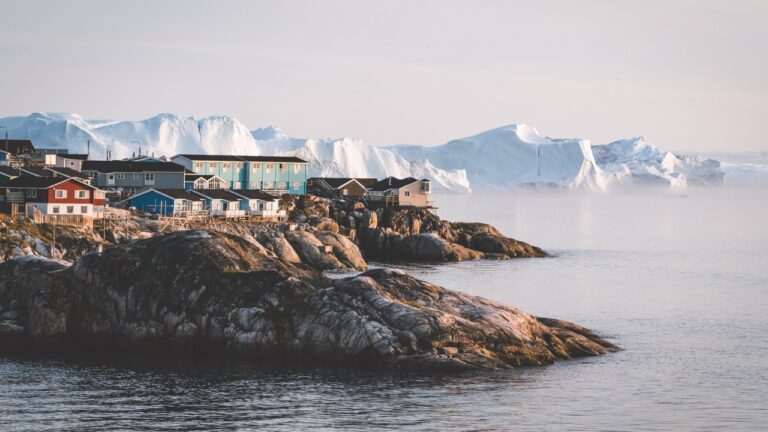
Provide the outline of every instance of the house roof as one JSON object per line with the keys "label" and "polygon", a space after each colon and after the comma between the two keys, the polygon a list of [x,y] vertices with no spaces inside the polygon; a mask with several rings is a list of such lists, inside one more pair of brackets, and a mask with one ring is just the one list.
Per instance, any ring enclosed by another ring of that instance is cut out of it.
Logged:
{"label": "house roof", "polygon": [[416,178],[410,177],[404,179],[400,179],[393,177],[387,177],[369,187],[370,190],[380,192],[386,191],[392,189],[398,189],[402,187],[406,186],[418,181]]}
{"label": "house roof", "polygon": [[306,163],[308,162],[297,157],[289,156],[264,156],[242,155],[217,155],[195,154],[179,154],[173,157],[182,157],[194,161],[240,161],[263,162],[275,162],[298,163]]}
{"label": "house roof", "polygon": [[279,200],[280,198],[269,194],[260,190],[252,189],[240,189],[238,190],[227,190],[228,193],[241,197],[248,199],[256,199],[266,201],[272,201]]}
{"label": "house roof", "polygon": [[375,184],[378,180],[374,178],[344,178],[322,177],[316,177],[309,180],[316,180],[325,182],[327,184],[332,188],[337,189],[346,184],[352,181],[356,181],[364,187],[368,187],[373,184]]}
{"label": "house roof", "polygon": [[239,198],[230,193],[223,189],[200,189],[198,190],[193,190],[192,192],[210,199],[219,199],[229,201],[235,201],[239,199]]}
{"label": "house roof", "polygon": [[30,167],[23,167],[25,168],[21,168],[23,175],[30,175],[38,177],[51,177],[51,176],[44,168]]}
{"label": "house roof", "polygon": [[193,181],[202,178],[206,180],[210,180],[212,178],[217,176],[209,174],[205,175],[201,174],[189,173],[185,173],[185,181]]}
{"label": "house roof", "polygon": [[24,176],[16,177],[2,187],[6,188],[39,189],[47,189],[62,182],[72,181],[78,183],[78,184],[91,189],[97,189],[94,187],[80,182],[75,179],[56,177],[46,177]]}
{"label": "house roof", "polygon": [[171,158],[182,157],[194,161],[243,161],[240,157],[232,155],[217,155],[195,154],[179,154]]}
{"label": "house roof", "polygon": [[1,138],[0,139],[0,150],[16,155],[21,154],[28,154],[34,152],[34,147],[31,140],[15,139],[11,139],[7,140],[7,148],[6,145],[6,140]]}
{"label": "house roof", "polygon": [[14,168],[9,166],[0,166],[0,175],[11,178],[15,177],[19,177],[20,175],[24,175],[24,172],[20,173],[18,168]]}
{"label": "house roof", "polygon": [[183,199],[193,201],[201,201],[204,199],[200,196],[183,189],[155,189],[153,188],[135,195],[134,195],[127,200],[130,201],[140,196],[148,193],[155,192],[166,196],[172,199]]}
{"label": "house roof", "polygon": [[82,171],[97,171],[103,173],[126,172],[185,172],[185,168],[181,165],[171,162],[145,162],[123,161],[113,161],[87,160],[83,162]]}
{"label": "house roof", "polygon": [[246,155],[242,156],[238,156],[244,160],[254,162],[277,162],[300,163],[308,163],[308,162],[300,158],[292,156],[255,156]]}
{"label": "house roof", "polygon": [[57,174],[65,177],[84,178],[82,179],[89,178],[81,172],[67,167],[46,167],[44,170],[49,172],[47,176],[51,176],[51,174]]}
{"label": "house roof", "polygon": [[88,160],[89,155],[87,154],[69,154],[71,153],[61,154],[60,153],[56,156],[62,158],[69,159],[84,160]]}

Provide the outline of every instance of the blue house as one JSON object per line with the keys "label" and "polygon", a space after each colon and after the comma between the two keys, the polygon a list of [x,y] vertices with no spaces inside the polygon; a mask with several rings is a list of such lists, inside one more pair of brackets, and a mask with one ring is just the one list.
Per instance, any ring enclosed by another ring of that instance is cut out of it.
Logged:
{"label": "blue house", "polygon": [[168,216],[183,214],[185,213],[204,210],[204,198],[200,196],[183,189],[149,189],[133,196],[127,200],[131,206],[143,211]]}
{"label": "blue house", "polygon": [[206,210],[210,210],[212,216],[235,217],[245,216],[246,212],[240,209],[240,197],[234,195],[223,189],[204,189],[200,190],[189,191],[203,198],[204,202],[204,206]]}

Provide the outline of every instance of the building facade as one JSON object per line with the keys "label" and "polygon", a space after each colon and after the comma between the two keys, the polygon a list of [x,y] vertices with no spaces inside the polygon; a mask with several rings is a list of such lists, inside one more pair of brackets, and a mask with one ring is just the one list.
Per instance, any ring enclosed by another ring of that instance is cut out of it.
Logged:
{"label": "building facade", "polygon": [[170,162],[144,162],[122,161],[103,161],[85,160],[81,172],[91,178],[91,184],[102,189],[119,192],[126,197],[152,188],[161,189],[185,189],[185,168],[178,164]]}
{"label": "building facade", "polygon": [[70,178],[52,177],[19,176],[1,187],[4,202],[9,204],[15,203],[25,207],[28,216],[32,216],[31,212],[35,209],[44,215],[77,215],[91,218],[103,209],[105,202],[103,191]]}
{"label": "building facade", "polygon": [[216,176],[225,181],[228,189],[259,189],[274,195],[287,194],[304,195],[307,191],[308,162],[296,157],[268,156],[236,156],[179,154],[173,157],[172,161],[177,163],[196,174]]}

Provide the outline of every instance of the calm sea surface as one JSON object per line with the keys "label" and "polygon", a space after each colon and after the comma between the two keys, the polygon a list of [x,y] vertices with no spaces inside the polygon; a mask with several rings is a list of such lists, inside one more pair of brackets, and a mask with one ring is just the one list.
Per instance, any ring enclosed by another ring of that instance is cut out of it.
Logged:
{"label": "calm sea surface", "polygon": [[131,358],[62,360],[0,358],[0,430],[336,430],[764,430],[768,425],[768,192],[724,190],[664,195],[475,194],[468,196],[437,196],[441,216],[453,220],[476,220],[492,223],[508,235],[539,245],[553,254],[554,258],[407,267],[412,274],[447,287],[505,302],[537,315],[565,319],[589,326],[625,349],[603,357],[561,362],[549,367],[453,376],[373,372],[343,369],[282,368],[236,362],[143,361]]}

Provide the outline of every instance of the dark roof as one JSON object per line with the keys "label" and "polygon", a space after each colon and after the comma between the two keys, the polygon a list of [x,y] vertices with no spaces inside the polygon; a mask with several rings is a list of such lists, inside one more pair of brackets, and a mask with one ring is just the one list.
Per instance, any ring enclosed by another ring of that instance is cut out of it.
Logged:
{"label": "dark roof", "polygon": [[370,190],[380,192],[386,191],[392,189],[397,189],[411,184],[419,180],[412,177],[404,178],[406,179],[400,179],[393,177],[389,177],[377,182],[369,187]]}
{"label": "dark roof", "polygon": [[362,184],[366,188],[370,187],[378,182],[378,179],[374,178],[355,178],[355,180],[356,180]]}
{"label": "dark roof", "polygon": [[374,178],[342,178],[320,177],[316,177],[308,180],[314,180],[323,181],[329,185],[330,187],[335,189],[340,187],[344,185],[353,180],[358,182],[366,188],[376,183],[378,180]]}
{"label": "dark roof", "polygon": [[127,200],[129,201],[138,196],[150,192],[154,191],[168,196],[174,199],[184,199],[192,201],[200,201],[204,199],[200,196],[183,189],[149,189],[149,190],[135,195]]}
{"label": "dark roof", "polygon": [[0,150],[16,155],[21,154],[29,154],[34,152],[34,147],[31,141],[32,140],[9,139],[6,147],[6,140],[1,138],[0,139]]}
{"label": "dark roof", "polygon": [[232,194],[237,195],[250,199],[258,199],[266,201],[271,201],[278,200],[279,197],[274,196],[260,190],[254,189],[240,189],[238,190],[228,190],[226,191]]}
{"label": "dark roof", "polygon": [[82,171],[97,171],[103,173],[126,172],[185,172],[185,168],[181,165],[171,162],[144,162],[122,161],[113,161],[87,160],[83,162]]}
{"label": "dark roof", "polygon": [[4,185],[5,188],[22,188],[45,189],[55,185],[70,180],[65,178],[39,177],[26,175],[24,176],[16,177]]}
{"label": "dark roof", "polygon": [[240,157],[232,155],[217,155],[195,154],[180,154],[173,157],[183,157],[195,161],[243,161]]}
{"label": "dark roof", "polygon": [[243,156],[238,156],[244,160],[254,162],[277,162],[300,163],[309,163],[304,160],[297,157],[291,156],[251,156],[245,155]]}
{"label": "dark roof", "polygon": [[51,177],[47,171],[43,168],[31,167],[23,167],[22,169],[21,167],[22,175],[30,175],[40,177]]}
{"label": "dark roof", "polygon": [[57,156],[67,159],[87,160],[89,156],[88,154],[72,154],[66,153],[68,154],[57,154]]}
{"label": "dark roof", "polygon": [[191,173],[185,173],[185,181],[193,181],[202,178],[206,180],[208,180],[217,176],[213,175],[206,175]]}
{"label": "dark roof", "polygon": [[18,177],[22,175],[24,175],[24,172],[20,173],[18,168],[14,168],[9,166],[0,166],[0,175],[2,175],[6,177]]}
{"label": "dark roof", "polygon": [[234,196],[225,190],[223,189],[198,189],[193,192],[212,199],[221,199],[229,201],[234,201],[240,199]]}
{"label": "dark roof", "polygon": [[51,174],[58,174],[65,177],[69,177],[82,178],[84,179],[89,177],[79,171],[66,167],[48,167],[43,170],[48,171],[48,176],[51,176]]}

